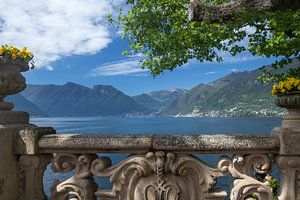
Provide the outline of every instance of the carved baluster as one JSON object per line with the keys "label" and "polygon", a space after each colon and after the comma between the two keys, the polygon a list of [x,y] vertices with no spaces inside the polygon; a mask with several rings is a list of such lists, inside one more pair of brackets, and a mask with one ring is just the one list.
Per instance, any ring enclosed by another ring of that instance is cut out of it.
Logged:
{"label": "carved baluster", "polygon": [[19,160],[20,168],[21,175],[20,176],[21,181],[20,182],[20,190],[21,197],[20,195],[19,199],[32,200],[44,200],[48,199],[44,192],[43,187],[43,179],[44,173],[48,164],[50,163],[52,155],[50,154],[45,154],[41,155],[37,154],[39,155],[22,155]]}
{"label": "carved baluster", "polygon": [[94,180],[90,171],[92,161],[97,158],[97,154],[85,154],[81,155],[71,154],[57,154],[52,161],[52,167],[53,171],[63,173],[71,171],[75,168],[75,175],[68,179],[62,182],[55,181],[53,186],[51,195],[52,199],[59,200],[63,200],[71,198],[75,200],[96,200],[95,193],[97,189],[97,186]]}
{"label": "carved baluster", "polygon": [[100,190],[95,194],[102,199],[138,200],[191,200],[206,199],[223,200],[226,195],[226,191],[212,192],[215,182],[214,178],[225,175],[219,170],[208,167],[197,158],[190,155],[169,153],[159,151],[154,153],[150,152],[145,155],[134,155],[122,161],[116,165],[112,166],[109,158],[103,157],[95,159],[92,164],[92,172],[95,176],[102,177],[109,177],[114,187],[110,190]]}
{"label": "carved baluster", "polygon": [[270,171],[271,167],[271,163],[268,155],[252,155],[244,156],[238,155],[231,159],[228,157],[222,157],[219,163],[219,169],[225,172],[229,172],[234,178],[233,185],[230,196],[231,200],[257,199],[260,200],[272,200],[273,196],[271,188],[265,184],[257,180],[250,176],[252,170],[258,173],[262,173],[266,174]]}

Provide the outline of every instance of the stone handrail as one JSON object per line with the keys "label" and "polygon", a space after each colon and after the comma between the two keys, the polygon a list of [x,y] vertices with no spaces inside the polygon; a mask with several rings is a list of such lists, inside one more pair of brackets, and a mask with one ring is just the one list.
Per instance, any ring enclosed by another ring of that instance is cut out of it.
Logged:
{"label": "stone handrail", "polygon": [[[83,200],[97,199],[146,200],[183,200],[210,199],[223,200],[228,197],[232,200],[248,199],[273,200],[273,194],[271,188],[267,186],[264,180],[270,173],[274,164],[279,166],[281,179],[280,200],[290,199],[295,200],[299,199],[300,175],[300,151],[299,140],[300,130],[295,122],[296,118],[291,116],[283,123],[285,127],[274,128],[272,134],[246,135],[160,135],[156,134],[148,135],[139,135],[59,134],[52,128],[41,128],[31,124],[9,123],[0,126],[0,143],[4,151],[0,151],[1,162],[0,181],[0,199],[22,199],[26,200],[47,199],[43,187],[44,172],[49,164],[54,172],[65,173],[75,169],[74,176],[66,180],[60,181],[54,181],[51,193],[51,199],[58,200],[72,199]],[[209,166],[193,154],[208,154],[206,153],[223,154],[228,154],[221,157],[216,167]],[[134,154],[114,165],[109,157],[99,157],[97,153],[127,153]],[[218,178],[228,176],[233,178],[232,186],[229,192],[224,188],[218,189],[216,185]],[[109,178],[113,188],[103,189],[100,182],[95,182],[94,177]],[[292,121],[293,126],[289,126],[288,119]]]}
{"label": "stone handrail", "polygon": [[144,153],[150,151],[171,151],[177,153],[190,153],[188,154],[206,153],[210,154],[231,152],[247,154],[260,153],[279,153],[280,143],[278,135],[236,135],[206,135],[202,134],[196,135],[161,135],[157,134],[151,135],[122,135],[84,134],[54,134],[52,135],[46,135],[41,137],[38,142],[39,152],[42,153],[59,153],[64,152],[83,153],[81,152],[90,153]]}

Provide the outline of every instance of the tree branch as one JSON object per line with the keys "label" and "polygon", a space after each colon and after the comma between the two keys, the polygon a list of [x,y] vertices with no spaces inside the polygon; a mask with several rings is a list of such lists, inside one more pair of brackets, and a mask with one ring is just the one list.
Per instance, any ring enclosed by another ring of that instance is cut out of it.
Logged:
{"label": "tree branch", "polygon": [[300,9],[300,0],[232,0],[231,2],[218,5],[206,5],[202,3],[198,0],[191,0],[191,2],[186,6],[189,11],[189,20],[194,21],[201,21],[205,20],[216,21],[221,19],[224,20],[228,20],[232,18],[237,14],[246,11],[275,11],[279,10],[283,11],[289,9]]}

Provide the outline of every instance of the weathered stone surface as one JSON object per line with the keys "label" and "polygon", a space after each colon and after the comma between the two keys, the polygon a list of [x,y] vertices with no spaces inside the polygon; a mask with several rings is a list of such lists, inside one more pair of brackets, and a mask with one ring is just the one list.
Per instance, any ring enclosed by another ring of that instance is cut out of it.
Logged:
{"label": "weathered stone surface", "polygon": [[46,135],[41,138],[38,143],[41,152],[76,152],[80,153],[83,151],[87,153],[96,152],[96,153],[103,152],[145,152],[152,148],[152,135],[85,135],[63,134],[57,134],[55,135]]}
{"label": "weathered stone surface", "polygon": [[7,111],[0,110],[0,125],[7,125],[24,124],[29,124],[29,114],[25,112],[21,112]]}
{"label": "weathered stone surface", "polygon": [[258,135],[260,136],[252,135],[177,135],[179,136],[173,135],[85,135],[63,134],[58,134],[56,135],[45,135],[40,139],[38,144],[41,152],[83,152],[81,151],[90,152],[129,152],[133,153],[142,152],[146,152],[150,150],[160,150],[180,152],[199,153],[211,153],[234,152],[252,153],[259,152],[278,152],[279,148],[279,140],[277,135]]}
{"label": "weathered stone surface", "polygon": [[280,175],[281,185],[280,183],[281,188],[281,192],[279,198],[279,200],[299,200],[300,198],[300,156],[278,156],[276,160],[280,170]]}
{"label": "weathered stone surface", "polygon": [[158,150],[169,150],[182,152],[186,151],[196,153],[211,153],[234,152],[252,153],[259,152],[277,152],[279,148],[279,141],[277,136],[263,135],[182,135],[155,135],[153,139],[153,149]]}
{"label": "weathered stone surface", "polygon": [[40,138],[44,135],[48,135],[56,133],[54,129],[45,127],[43,128],[37,127],[32,125],[20,130],[19,132],[15,134],[15,141],[14,150],[15,154],[29,155],[33,155],[38,153],[39,151],[38,146],[38,142]]}
{"label": "weathered stone surface", "polygon": [[16,130],[12,128],[0,128],[0,160],[1,158],[0,165],[0,199],[7,200],[15,200],[18,198],[19,192],[19,177],[18,156],[14,155],[13,152],[13,136]]}
{"label": "weathered stone surface", "polygon": [[26,155],[22,155],[19,160],[20,172],[20,190],[21,194],[19,198],[19,200],[47,200],[47,197],[44,192],[43,187],[43,181],[44,173],[48,164],[50,163],[52,156],[52,154],[37,154],[39,155],[30,156]]}
{"label": "weathered stone surface", "polygon": [[274,135],[278,135],[280,142],[280,147],[279,154],[282,155],[300,155],[300,129],[298,130],[293,129],[295,128],[282,128],[278,127],[280,128],[274,128],[272,134]]}

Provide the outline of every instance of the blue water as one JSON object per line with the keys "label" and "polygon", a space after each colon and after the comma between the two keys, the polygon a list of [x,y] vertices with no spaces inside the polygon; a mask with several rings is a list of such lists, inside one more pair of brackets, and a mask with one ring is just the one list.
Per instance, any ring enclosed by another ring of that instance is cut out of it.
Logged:
{"label": "blue water", "polygon": [[[54,127],[57,131],[57,133],[98,134],[178,134],[258,134],[269,134],[273,128],[281,125],[281,118],[185,118],[163,117],[96,117],[94,118],[32,118],[30,122],[42,127]],[[49,166],[45,173],[44,182],[44,187],[48,196],[54,179],[64,180],[72,175],[72,173],[61,174],[53,173]],[[216,167],[216,164],[220,155],[196,155],[209,165]],[[123,154],[105,154],[111,158],[114,164],[127,157],[129,155]],[[222,178],[219,182],[219,186],[228,189],[231,179],[229,178]],[[111,184],[106,180],[101,180],[97,179],[97,183],[101,184],[101,188],[109,188]]]}
{"label": "blue water", "polygon": [[281,120],[280,118],[186,118],[164,117],[97,117],[95,118],[32,118],[31,122],[39,126],[50,126],[55,128],[58,133],[73,133],[84,134],[88,133],[93,134],[237,134],[241,133],[246,134],[270,133],[273,127],[280,126]]}

